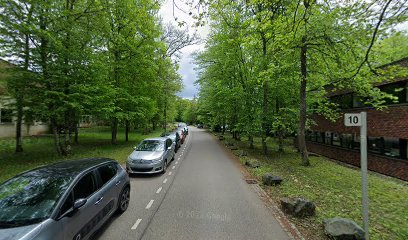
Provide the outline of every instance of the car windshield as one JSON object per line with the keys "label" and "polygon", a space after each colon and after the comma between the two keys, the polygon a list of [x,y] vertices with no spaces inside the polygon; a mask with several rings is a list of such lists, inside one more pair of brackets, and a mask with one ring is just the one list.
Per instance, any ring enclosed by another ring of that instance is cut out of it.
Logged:
{"label": "car windshield", "polygon": [[162,141],[156,140],[144,140],[137,146],[136,151],[164,151],[164,144]]}
{"label": "car windshield", "polygon": [[60,198],[69,185],[72,180],[72,177],[68,177],[62,174],[56,174],[48,169],[39,169],[16,177],[0,185],[0,228],[6,228],[24,226],[40,222],[50,217],[52,211]]}

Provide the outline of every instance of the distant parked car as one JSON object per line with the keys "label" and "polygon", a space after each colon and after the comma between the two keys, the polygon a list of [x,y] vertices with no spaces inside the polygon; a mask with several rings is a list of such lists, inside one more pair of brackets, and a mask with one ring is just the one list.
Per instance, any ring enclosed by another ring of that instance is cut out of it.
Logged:
{"label": "distant parked car", "polygon": [[201,124],[197,124],[197,128],[203,128],[203,125]]}
{"label": "distant parked car", "polygon": [[179,135],[181,139],[180,140],[181,144],[183,144],[185,140],[186,134],[185,136],[184,129],[182,128],[178,128],[176,131]]}
{"label": "distant parked car", "polygon": [[185,135],[188,135],[188,127],[186,123],[179,123],[179,128],[183,128]]}
{"label": "distant parked car", "polygon": [[175,145],[175,151],[176,153],[181,146],[181,138],[178,132],[176,131],[172,132],[168,132],[161,134],[161,137],[168,137],[172,140]]}
{"label": "distant parked car", "polygon": [[115,160],[104,158],[96,158],[71,161],[65,161],[50,165],[37,168],[23,173],[12,178],[0,185],[0,240],[24,240],[35,239],[48,240],[89,239],[95,231],[99,228],[116,212],[122,213],[128,208],[130,196],[130,188],[129,177],[121,166]]}
{"label": "distant parked car", "polygon": [[126,168],[129,173],[153,173],[166,172],[167,167],[170,162],[174,160],[175,152],[175,145],[170,138],[166,137],[159,137],[157,138],[149,138],[142,141],[138,146],[134,148],[134,151],[130,154],[126,163]]}

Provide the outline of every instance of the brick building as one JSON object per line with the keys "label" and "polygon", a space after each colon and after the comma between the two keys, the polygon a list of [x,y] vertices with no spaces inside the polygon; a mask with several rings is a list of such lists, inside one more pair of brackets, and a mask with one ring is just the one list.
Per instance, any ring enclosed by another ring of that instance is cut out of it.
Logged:
{"label": "brick building", "polygon": [[[342,116],[334,122],[329,121],[322,116],[318,115],[311,117],[316,123],[307,134],[306,138],[308,150],[312,152],[356,166],[360,166],[360,132],[358,127],[344,127],[344,113],[358,113],[363,111],[367,111],[367,127],[368,169],[380,173],[402,179],[408,182],[408,155],[407,151],[408,145],[408,77],[403,78],[397,79],[389,81],[385,81],[380,84],[376,85],[380,90],[394,95],[398,97],[398,102],[387,101],[387,109],[381,111],[376,110],[372,107],[366,106],[361,102],[361,98],[351,91],[340,91],[329,94],[330,101],[338,103],[343,112]],[[398,65],[408,68],[408,58],[404,58],[391,64]]]}

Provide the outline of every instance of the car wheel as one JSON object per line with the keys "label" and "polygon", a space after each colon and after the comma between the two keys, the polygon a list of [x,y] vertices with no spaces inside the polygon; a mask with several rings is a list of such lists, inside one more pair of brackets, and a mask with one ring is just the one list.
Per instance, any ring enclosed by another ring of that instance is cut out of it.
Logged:
{"label": "car wheel", "polygon": [[174,153],[171,159],[171,161],[174,161],[175,157],[175,155]]}
{"label": "car wheel", "polygon": [[167,169],[167,159],[164,163],[162,173],[165,173]]}
{"label": "car wheel", "polygon": [[119,196],[119,201],[117,211],[118,213],[122,213],[126,211],[129,205],[130,197],[130,187],[128,186],[126,186],[122,191]]}

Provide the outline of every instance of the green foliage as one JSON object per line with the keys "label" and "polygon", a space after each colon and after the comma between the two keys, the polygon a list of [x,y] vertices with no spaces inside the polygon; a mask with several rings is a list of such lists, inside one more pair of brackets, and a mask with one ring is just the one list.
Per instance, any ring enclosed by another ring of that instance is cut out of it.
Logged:
{"label": "green foliage", "polygon": [[[407,56],[406,33],[391,30],[398,24],[407,20],[406,7],[402,2],[390,1],[383,5],[381,1],[368,2],[364,1],[271,1],[267,0],[239,1],[221,0],[207,3],[211,29],[205,50],[196,54],[196,63],[200,72],[198,82],[201,89],[198,101],[198,118],[210,125],[229,125],[230,129],[249,136],[260,135],[276,135],[281,138],[297,131],[300,139],[304,139],[304,132],[313,122],[308,118],[314,114],[319,114],[333,120],[339,117],[339,107],[327,98],[327,90],[348,90],[355,91],[371,105],[379,109],[383,108],[387,99],[396,99],[391,95],[382,92],[372,84],[406,75],[406,70],[388,68],[384,69],[377,69],[380,65]],[[307,165],[307,153],[302,160]],[[306,152],[306,148],[302,147],[301,152]],[[383,14],[389,17],[383,19]]]}
{"label": "green foliage", "polygon": [[[181,77],[176,73],[178,66],[166,54],[167,44],[161,37],[163,30],[158,18],[159,3],[151,0],[103,0],[90,3],[83,0],[76,1],[70,0],[61,2],[37,1],[17,1],[11,0],[1,6],[0,29],[0,56],[11,60],[19,71],[19,73],[14,72],[7,85],[8,91],[18,100],[14,104],[24,110],[24,119],[29,120],[41,120],[50,124],[55,136],[56,151],[66,155],[70,144],[70,135],[75,129],[82,115],[91,115],[96,119],[113,122],[113,133],[119,125],[135,126],[147,126],[148,123],[161,121],[164,117],[163,112],[168,107],[168,122],[175,118],[175,107],[172,103],[181,87]],[[28,76],[27,71],[35,72]]]}

